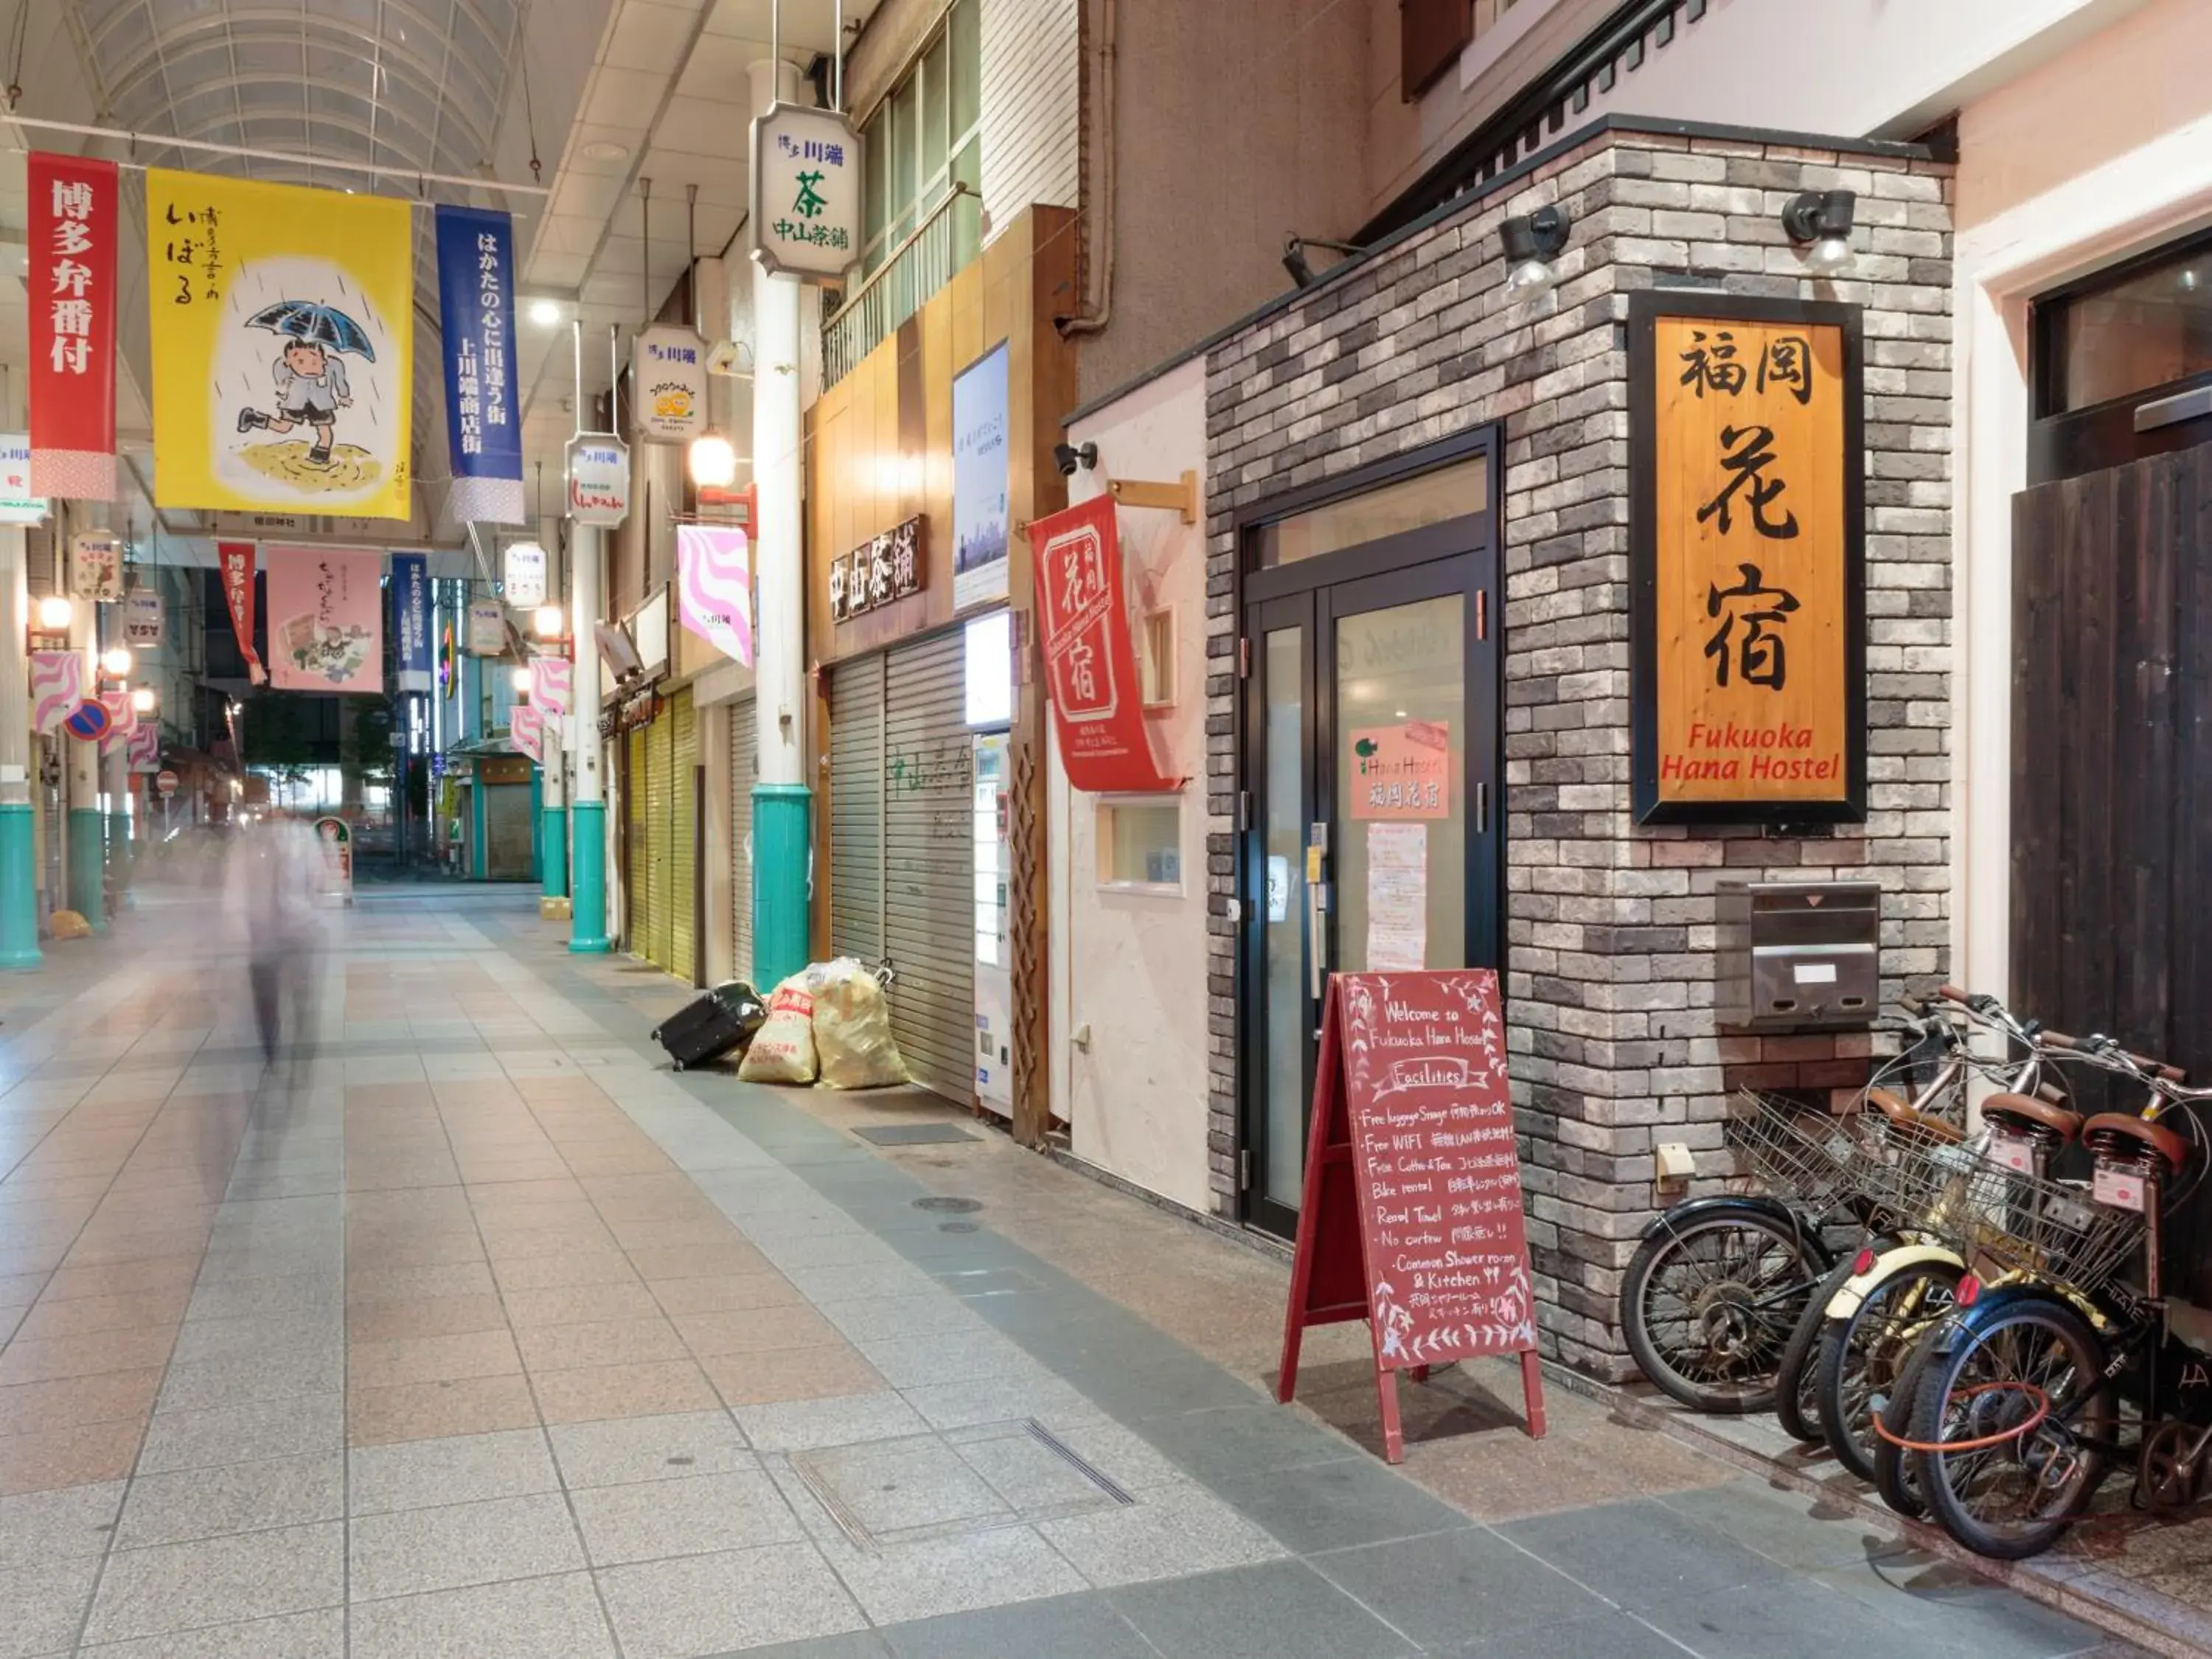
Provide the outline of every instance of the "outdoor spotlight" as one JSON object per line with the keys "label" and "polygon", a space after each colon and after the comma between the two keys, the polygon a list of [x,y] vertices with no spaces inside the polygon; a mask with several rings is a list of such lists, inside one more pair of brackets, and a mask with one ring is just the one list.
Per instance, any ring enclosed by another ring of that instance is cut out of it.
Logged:
{"label": "outdoor spotlight", "polygon": [[1310,247],[1320,247],[1350,256],[1364,252],[1365,249],[1359,245],[1320,238],[1293,236],[1286,239],[1282,264],[1297,288],[1302,289],[1311,285],[1316,276],[1305,256],[1305,250]]}
{"label": "outdoor spotlight", "polygon": [[50,633],[62,633],[68,629],[73,619],[73,606],[71,599],[65,594],[50,593],[40,599],[37,612],[38,622],[40,630]]}
{"label": "outdoor spotlight", "polygon": [[531,688],[532,679],[532,670],[527,661],[514,665],[511,672],[511,679],[514,689],[520,695],[527,695]]}
{"label": "outdoor spotlight", "polygon": [[1803,256],[1806,267],[1818,276],[1834,276],[1850,266],[1855,256],[1849,239],[1854,224],[1855,192],[1839,189],[1823,191],[1804,191],[1793,198],[1781,211],[1781,222],[1791,242],[1807,249]]}
{"label": "outdoor spotlight", "polygon": [[119,679],[128,676],[131,671],[134,660],[131,652],[125,647],[114,647],[103,653],[100,659],[100,666],[102,672],[109,678]]}
{"label": "outdoor spotlight", "polygon": [[1509,304],[1534,299],[1552,288],[1559,279],[1553,262],[1566,246],[1572,223],[1566,211],[1555,205],[1546,205],[1528,215],[1506,218],[1501,228],[1501,242],[1509,269],[1503,288]]}
{"label": "outdoor spotlight", "polygon": [[159,699],[155,690],[152,686],[142,685],[134,689],[131,694],[131,705],[136,714],[143,716],[155,714]]}
{"label": "outdoor spotlight", "polygon": [[726,489],[734,483],[738,459],[732,442],[715,428],[711,427],[691,444],[689,453],[689,467],[694,483],[703,489]]}
{"label": "outdoor spotlight", "polygon": [[564,618],[562,609],[558,604],[547,603],[536,608],[533,617],[533,628],[538,637],[543,640],[557,640],[562,635]]}
{"label": "outdoor spotlight", "polygon": [[1073,477],[1079,469],[1091,470],[1096,467],[1097,460],[1097,447],[1095,442],[1086,443],[1079,447],[1063,442],[1054,446],[1053,454],[1058,471],[1065,477]]}
{"label": "outdoor spotlight", "polygon": [[556,325],[562,320],[562,310],[558,302],[551,298],[539,297],[532,301],[529,309],[530,321],[542,328],[550,328]]}

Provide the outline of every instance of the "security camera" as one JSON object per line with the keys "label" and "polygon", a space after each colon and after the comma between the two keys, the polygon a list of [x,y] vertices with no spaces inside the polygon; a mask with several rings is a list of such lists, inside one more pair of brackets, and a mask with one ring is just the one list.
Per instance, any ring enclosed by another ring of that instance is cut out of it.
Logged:
{"label": "security camera", "polygon": [[1079,469],[1089,470],[1095,468],[1097,459],[1097,448],[1096,443],[1087,443],[1079,447],[1063,442],[1054,445],[1053,453],[1059,471],[1065,477],[1073,477]]}

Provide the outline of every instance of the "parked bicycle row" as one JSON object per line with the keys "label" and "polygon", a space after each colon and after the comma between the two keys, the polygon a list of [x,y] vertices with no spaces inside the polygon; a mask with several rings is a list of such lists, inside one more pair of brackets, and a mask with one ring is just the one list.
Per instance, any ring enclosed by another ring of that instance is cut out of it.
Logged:
{"label": "parked bicycle row", "polygon": [[[2016,1014],[1995,998],[1949,988],[1902,1001],[1901,1046],[1842,1114],[1747,1091],[1727,1127],[1741,1189],[1678,1203],[1649,1228],[1626,1273],[1620,1310],[1631,1352],[1650,1381],[1684,1405],[1708,1413],[1773,1412],[1792,1437],[1827,1449],[1902,1515],[1933,1519],[1960,1543],[1987,1556],[2017,1559],[2047,1550],[2087,1511],[2114,1471],[2132,1469],[2136,1504],[2170,1510],[2196,1501],[2212,1456],[2212,1314],[2166,1294],[2161,1267],[2162,1224],[2204,1181],[2209,1139],[2198,1114],[2212,1090],[2189,1087],[2180,1070],[2100,1036],[2078,1039]],[[2130,1109],[2084,1112],[2093,1076],[2110,1079]]]}

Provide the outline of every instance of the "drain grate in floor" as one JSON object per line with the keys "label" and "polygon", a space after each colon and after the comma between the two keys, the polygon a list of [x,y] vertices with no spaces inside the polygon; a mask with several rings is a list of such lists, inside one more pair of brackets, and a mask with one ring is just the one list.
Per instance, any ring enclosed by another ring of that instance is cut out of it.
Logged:
{"label": "drain grate in floor", "polygon": [[914,1200],[914,1207],[927,1212],[961,1213],[971,1213],[983,1207],[982,1202],[971,1198],[942,1195],[926,1197]]}
{"label": "drain grate in floor", "polygon": [[933,1122],[856,1127],[854,1133],[860,1138],[878,1146],[902,1146],[974,1140],[979,1137],[954,1124]]}

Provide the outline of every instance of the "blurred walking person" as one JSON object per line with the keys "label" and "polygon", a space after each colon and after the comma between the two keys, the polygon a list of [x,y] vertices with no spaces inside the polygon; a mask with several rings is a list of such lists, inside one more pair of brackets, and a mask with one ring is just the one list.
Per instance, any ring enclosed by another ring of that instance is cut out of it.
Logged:
{"label": "blurred walking person", "polygon": [[308,831],[287,819],[254,826],[232,841],[226,904],[248,959],[248,975],[258,1030],[265,1061],[273,1061],[283,1033],[286,988],[300,992],[312,977],[318,929],[314,909],[319,852]]}

